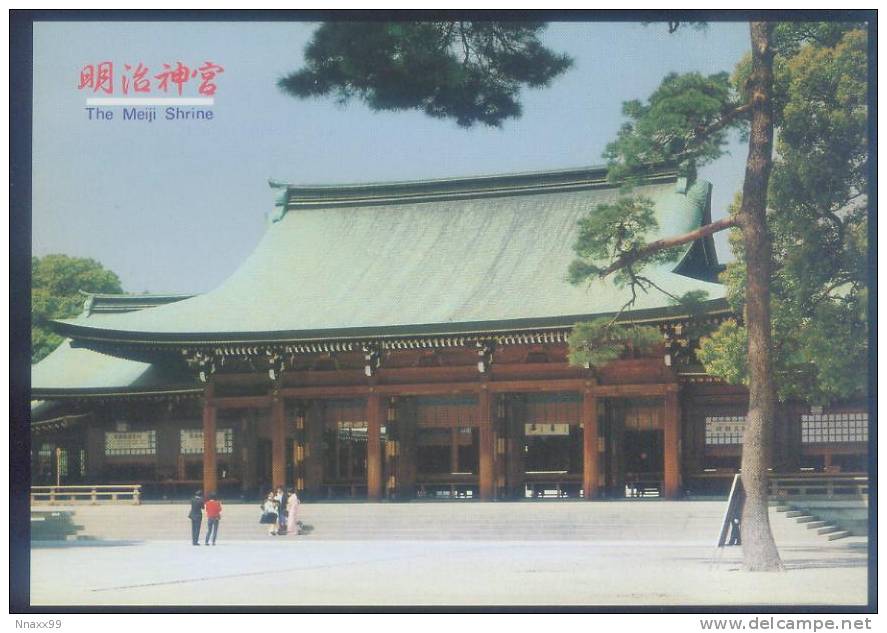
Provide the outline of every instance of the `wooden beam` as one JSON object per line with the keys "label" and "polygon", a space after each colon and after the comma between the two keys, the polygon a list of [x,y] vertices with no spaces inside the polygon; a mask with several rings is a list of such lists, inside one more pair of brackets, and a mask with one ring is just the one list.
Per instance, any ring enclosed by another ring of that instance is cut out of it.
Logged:
{"label": "wooden beam", "polygon": [[[588,389],[595,395],[601,397],[657,397],[677,389],[677,383],[669,383],[588,385],[588,378],[537,378],[539,379],[495,380],[486,383],[488,392],[497,393],[570,392],[582,392]],[[481,390],[478,382],[461,382],[361,385],[344,385],[285,387],[278,390],[282,398],[311,398],[366,397],[370,392],[386,396],[442,395],[449,394],[477,393]],[[242,399],[236,398],[223,398],[217,399],[227,406],[260,406],[261,397],[246,396]]]}
{"label": "wooden beam", "polygon": [[495,499],[495,483],[494,479],[495,471],[494,465],[495,453],[495,444],[493,428],[493,403],[494,399],[488,389],[482,388],[478,394],[479,457],[479,497],[483,502]]}
{"label": "wooden beam", "polygon": [[272,400],[271,413],[272,466],[272,487],[286,486],[286,446],[284,401],[282,397],[277,397]]}
{"label": "wooden beam", "polygon": [[367,493],[369,501],[381,501],[383,484],[382,463],[381,428],[383,419],[385,415],[384,400],[378,393],[370,393],[367,398],[366,408],[367,426]]}
{"label": "wooden beam", "polygon": [[214,398],[213,403],[217,409],[257,408],[270,408],[273,399],[269,396],[226,396]]}
{"label": "wooden beam", "polygon": [[203,430],[203,491],[205,496],[217,492],[217,488],[216,433],[216,410],[213,399],[214,386],[211,381],[205,388],[202,426]]}
{"label": "wooden beam", "polygon": [[677,390],[672,390],[665,395],[664,404],[664,437],[663,441],[664,457],[664,497],[671,499],[680,497],[681,485],[680,456],[680,411]]}
{"label": "wooden beam", "polygon": [[598,494],[599,471],[598,432],[598,404],[596,394],[590,390],[586,390],[583,395],[582,412],[583,434],[583,498],[587,500],[596,498]]}

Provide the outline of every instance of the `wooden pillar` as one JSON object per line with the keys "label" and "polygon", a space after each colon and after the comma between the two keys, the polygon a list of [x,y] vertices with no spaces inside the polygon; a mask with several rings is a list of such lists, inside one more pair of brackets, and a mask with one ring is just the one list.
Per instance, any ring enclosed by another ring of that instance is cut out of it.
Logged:
{"label": "wooden pillar", "polygon": [[680,450],[680,410],[677,387],[672,390],[668,391],[665,397],[664,412],[664,436],[663,440],[664,456],[664,497],[672,499],[677,498],[681,493]]}
{"label": "wooden pillar", "polygon": [[204,390],[204,401],[202,426],[203,430],[203,490],[205,496],[217,492],[217,469],[216,424],[216,409],[212,401],[213,397],[214,387],[211,381]]}
{"label": "wooden pillar", "polygon": [[481,500],[492,500],[495,496],[495,483],[494,479],[495,471],[494,465],[495,453],[495,442],[493,424],[493,405],[494,399],[484,384],[478,394],[479,457],[479,496]]}
{"label": "wooden pillar", "polygon": [[590,391],[586,391],[583,395],[582,408],[583,438],[583,498],[588,500],[598,497],[599,472],[598,429],[598,406],[597,397]]}
{"label": "wooden pillar", "polygon": [[381,430],[382,422],[387,410],[383,398],[377,393],[370,393],[367,399],[366,407],[367,427],[367,498],[371,501],[378,501],[382,500],[383,480],[383,474],[381,436]]}
{"label": "wooden pillar", "polygon": [[272,400],[271,411],[272,470],[272,487],[286,486],[286,441],[284,400],[276,395]]}

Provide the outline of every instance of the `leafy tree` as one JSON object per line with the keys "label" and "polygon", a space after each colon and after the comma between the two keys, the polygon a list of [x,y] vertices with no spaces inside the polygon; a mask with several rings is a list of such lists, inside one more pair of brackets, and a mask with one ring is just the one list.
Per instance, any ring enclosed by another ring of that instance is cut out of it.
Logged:
{"label": "leafy tree", "polygon": [[[769,202],[768,221],[773,242],[774,268],[772,277],[774,361],[779,399],[801,398],[817,404],[864,393],[868,372],[867,319],[867,121],[866,33],[852,25],[784,25],[775,32],[781,47],[794,53],[776,66],[777,117],[779,129]],[[732,383],[748,383],[747,365],[741,342],[746,339],[746,328],[731,320],[702,342],[698,355],[708,372]],[[741,239],[730,239],[736,258],[723,276],[731,303],[737,314],[743,314],[744,256]],[[797,40],[799,31],[812,42],[801,47]]]}
{"label": "leafy tree", "polygon": [[[716,231],[737,227],[734,243],[739,259],[726,272],[732,303],[744,316],[744,322],[728,321],[703,345],[700,355],[711,372],[733,382],[742,381],[749,385],[749,406],[744,437],[741,469],[746,498],[743,514],[743,553],[746,570],[774,570],[783,568],[770,529],[767,511],[767,467],[774,421],[777,380],[783,394],[848,395],[865,381],[865,203],[866,181],[865,35],[857,25],[838,25],[750,23],[751,55],[739,64],[732,83],[725,74],[704,77],[696,73],[667,76],[646,104],[636,101],[625,104],[624,112],[630,120],[607,149],[612,178],[632,183],[651,162],[679,162],[689,176],[697,166],[721,156],[727,128],[739,127],[750,143],[742,194],[729,217],[693,232],[647,243],[643,236],[659,227],[642,198],[626,198],[598,208],[583,224],[576,251],[580,258],[570,269],[573,281],[616,274],[615,282],[632,286],[632,296],[654,285],[640,273],[646,264],[668,257],[669,250]],[[591,348],[604,336],[599,328],[584,328],[596,338],[570,341]],[[780,126],[779,159],[773,169],[774,125]],[[854,352],[842,357],[843,344]]]}
{"label": "leafy tree", "polygon": [[334,95],[341,104],[358,97],[376,111],[420,110],[432,117],[454,119],[460,126],[469,127],[477,123],[499,127],[505,119],[520,117],[520,87],[541,88],[568,69],[573,61],[564,54],[556,54],[541,44],[539,35],[546,25],[536,22],[443,21],[439,22],[335,22],[322,24],[315,32],[305,51],[305,67],[280,79],[278,85],[286,93],[299,98]]}
{"label": "leafy tree", "polygon": [[122,293],[120,281],[116,274],[106,269],[99,263],[92,259],[71,257],[59,254],[53,254],[42,257],[32,257],[31,305],[32,325],[31,330],[32,352],[31,363],[38,362],[58,346],[64,340],[49,328],[49,321],[53,319],[74,317],[83,310],[84,296],[80,291],[103,293]]}

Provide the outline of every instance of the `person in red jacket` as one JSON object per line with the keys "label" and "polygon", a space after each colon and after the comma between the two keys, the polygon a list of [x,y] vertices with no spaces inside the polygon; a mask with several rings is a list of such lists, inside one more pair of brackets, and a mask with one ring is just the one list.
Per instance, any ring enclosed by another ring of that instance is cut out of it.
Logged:
{"label": "person in red jacket", "polygon": [[213,547],[216,543],[216,539],[218,532],[219,523],[221,516],[222,506],[215,494],[210,494],[204,506],[207,518],[207,529],[205,539],[205,545],[209,545],[211,540]]}

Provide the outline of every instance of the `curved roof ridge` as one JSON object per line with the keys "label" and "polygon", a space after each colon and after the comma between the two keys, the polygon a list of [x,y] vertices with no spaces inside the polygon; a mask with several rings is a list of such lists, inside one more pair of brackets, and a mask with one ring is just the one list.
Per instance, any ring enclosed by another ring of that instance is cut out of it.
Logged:
{"label": "curved roof ridge", "polygon": [[[278,204],[283,205],[288,209],[314,207],[319,205],[330,206],[379,204],[402,201],[420,202],[424,201],[517,195],[598,188],[618,188],[620,184],[608,181],[608,166],[592,166],[552,170],[404,181],[335,184],[288,184],[272,180],[268,182],[272,188],[282,190]],[[677,170],[671,165],[651,166],[649,170],[641,179],[641,185],[679,180]]]}

